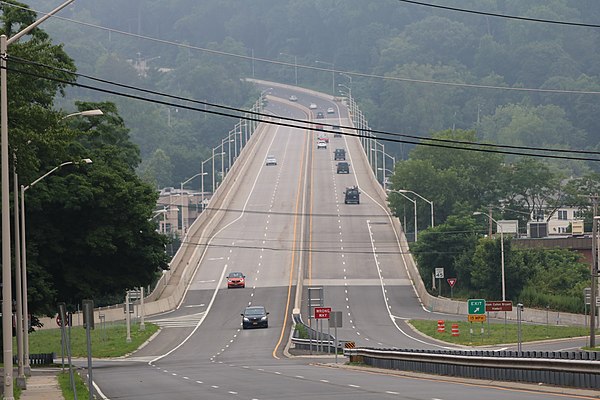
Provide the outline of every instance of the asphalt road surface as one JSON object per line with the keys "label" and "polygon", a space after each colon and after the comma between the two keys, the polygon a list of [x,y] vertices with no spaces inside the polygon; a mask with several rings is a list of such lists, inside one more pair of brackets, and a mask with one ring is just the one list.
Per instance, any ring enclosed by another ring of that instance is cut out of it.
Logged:
{"label": "asphalt road surface", "polygon": [[[343,312],[343,327],[338,330],[339,339],[355,341],[358,346],[428,348],[448,347],[414,333],[404,321],[411,318],[439,319],[422,308],[410,283],[384,203],[373,186],[358,140],[348,136],[330,139],[328,149],[316,149],[316,134],[310,129],[271,126],[261,139],[261,147],[247,169],[223,220],[212,237],[187,237],[192,242],[210,244],[199,266],[183,302],[176,311],[148,318],[163,328],[154,339],[129,358],[95,362],[94,381],[106,399],[173,399],[425,399],[463,400],[476,399],[549,399],[555,394],[504,387],[489,387],[484,384],[430,377],[402,376],[332,367],[334,358],[288,357],[286,350],[292,328],[291,316],[299,270],[304,280],[304,287],[323,287],[325,305]],[[290,89],[273,88],[270,96],[280,96],[282,101],[270,101],[268,108],[274,115],[310,119],[315,111],[335,107],[335,114],[326,114],[323,122],[347,125],[347,112],[339,103],[297,92],[298,102],[289,102]],[[269,328],[241,330],[241,312],[247,305],[264,305],[269,312]],[[351,174],[337,175],[333,158],[334,148],[346,148]],[[245,289],[227,289],[225,276],[232,271],[244,272],[247,280]],[[357,184],[361,191],[361,204],[344,204],[343,189]],[[309,321],[308,306],[304,300],[300,305],[304,320]],[[265,166],[267,154],[276,156],[277,166]],[[307,110],[311,102],[318,104],[319,110]]]}

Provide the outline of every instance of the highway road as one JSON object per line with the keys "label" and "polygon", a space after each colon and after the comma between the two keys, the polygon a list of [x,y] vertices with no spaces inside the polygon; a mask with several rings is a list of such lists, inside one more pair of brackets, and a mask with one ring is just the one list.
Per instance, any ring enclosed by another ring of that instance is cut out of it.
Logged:
{"label": "highway road", "polygon": [[[406,318],[432,318],[420,304],[410,283],[384,203],[378,195],[356,137],[331,138],[327,149],[316,150],[316,134],[309,129],[272,126],[253,140],[260,140],[258,153],[247,166],[224,217],[210,237],[187,236],[191,243],[209,243],[183,301],[176,311],[148,318],[162,327],[161,332],[132,356],[118,360],[97,362],[93,380],[106,398],[113,399],[388,399],[535,399],[548,399],[554,395],[512,388],[490,387],[458,380],[446,381],[437,378],[398,376],[331,367],[334,358],[288,357],[286,349],[292,328],[291,316],[296,296],[295,289],[300,275],[306,287],[323,287],[325,305],[343,312],[343,325],[338,336],[364,346],[438,348],[446,346],[415,334],[405,323]],[[311,119],[308,104],[315,101],[323,112],[329,106],[337,108],[334,115],[326,114],[325,122],[348,125],[347,113],[339,103],[297,92],[298,102],[289,102],[290,89],[273,88],[267,109],[276,116]],[[242,330],[240,314],[246,305],[264,305],[269,312],[269,328]],[[334,148],[346,148],[351,174],[337,175],[333,155]],[[247,280],[245,289],[227,289],[225,276],[232,271],[244,272]],[[361,204],[344,204],[343,188],[357,184],[361,191]],[[300,306],[305,322],[308,318],[305,292]],[[277,157],[277,166],[265,166],[267,154]]]}

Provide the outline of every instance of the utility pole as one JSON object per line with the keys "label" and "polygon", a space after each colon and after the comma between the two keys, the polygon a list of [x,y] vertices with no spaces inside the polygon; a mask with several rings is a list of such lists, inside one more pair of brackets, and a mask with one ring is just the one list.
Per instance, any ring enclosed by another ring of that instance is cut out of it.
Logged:
{"label": "utility pole", "polygon": [[595,343],[596,307],[597,290],[598,280],[598,255],[597,253],[598,225],[596,216],[598,203],[598,194],[589,196],[593,206],[593,216],[592,239],[592,264],[590,270],[591,277],[590,306],[590,348],[595,348]]}

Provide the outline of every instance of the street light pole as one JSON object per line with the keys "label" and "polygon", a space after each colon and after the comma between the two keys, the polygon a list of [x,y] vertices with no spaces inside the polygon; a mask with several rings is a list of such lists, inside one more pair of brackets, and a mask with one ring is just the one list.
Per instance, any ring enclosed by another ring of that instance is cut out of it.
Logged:
{"label": "street light pole", "polygon": [[388,173],[393,174],[393,171],[390,170],[386,168],[378,168],[378,170],[382,170],[384,178],[383,181],[383,187],[384,191],[387,191],[387,183],[386,181],[387,177],[385,174],[385,172],[390,172]]}
{"label": "street light pole", "polygon": [[214,157],[217,155],[221,155],[219,154],[215,154],[213,148],[213,155],[209,158],[203,161],[201,164],[202,182],[202,193],[203,211],[204,209],[204,175],[205,175],[209,174],[204,172],[204,164],[212,160],[212,174],[213,184],[212,191],[214,194],[215,188],[214,165]]}
{"label": "street light pole", "polygon": [[20,195],[21,208],[20,206],[21,218],[20,220],[21,226],[20,232],[21,236],[21,271],[22,293],[22,300],[23,318],[26,322],[23,329],[24,334],[23,347],[23,351],[24,367],[26,370],[30,368],[29,361],[29,325],[28,302],[27,265],[26,240],[25,207],[25,191],[31,188],[45,178],[64,166],[79,163],[89,164],[93,163],[91,159],[86,158],[76,162],[70,161],[62,163],[49,171],[28,185],[27,186],[21,185],[20,187],[21,197]]}
{"label": "street light pole", "polygon": [[398,190],[388,190],[388,192],[398,193],[399,194],[405,198],[413,203],[414,209],[414,222],[415,228],[414,226],[415,232],[415,242],[417,242],[418,237],[417,216],[417,207],[416,200],[409,197],[402,192]]}
{"label": "street light pole", "polygon": [[590,299],[590,348],[594,348],[596,345],[595,334],[597,314],[597,307],[596,302],[598,295],[598,274],[600,261],[598,255],[598,221],[600,217],[595,215],[597,211],[597,199],[594,199],[594,211],[592,234],[592,265],[590,270],[591,274]]}
{"label": "street light pole", "polygon": [[181,214],[182,234],[182,238],[184,237],[185,231],[184,212],[184,208],[188,208],[189,206],[184,207],[183,200],[183,188],[185,184],[189,182],[195,178],[204,174],[203,170],[201,172],[194,175],[190,178],[180,183],[180,194],[182,201],[181,200],[182,205]]}
{"label": "street light pole", "polygon": [[431,216],[431,226],[433,229],[434,225],[434,206],[433,201],[431,201],[422,196],[414,191],[402,189],[398,189],[399,192],[410,193],[417,196],[418,197],[430,204]]}
{"label": "street light pole", "polygon": [[505,288],[505,271],[504,250],[503,229],[501,225],[493,218],[488,213],[476,211],[472,215],[484,215],[488,217],[492,221],[496,223],[497,227],[500,232],[501,244],[501,273],[502,295],[502,301],[506,301]]}
{"label": "street light pole", "polygon": [[0,166],[2,225],[2,280],[3,284],[2,295],[2,332],[4,376],[3,391],[5,400],[14,400],[14,394],[12,368],[7,367],[12,365],[12,320],[11,257],[10,206],[9,160],[8,108],[7,69],[8,46],[17,41],[36,27],[74,1],[75,0],[67,0],[59,6],[23,29],[9,39],[6,35],[0,35],[0,155],[1,159]]}

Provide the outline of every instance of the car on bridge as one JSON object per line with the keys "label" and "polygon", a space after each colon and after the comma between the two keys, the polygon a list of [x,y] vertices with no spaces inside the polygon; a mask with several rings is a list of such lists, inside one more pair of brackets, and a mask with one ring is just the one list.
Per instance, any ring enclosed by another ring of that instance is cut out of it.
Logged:
{"label": "car on bridge", "polygon": [[334,160],[345,160],[346,158],[346,154],[345,149],[341,148],[337,148],[334,152]]}
{"label": "car on bridge", "polygon": [[230,272],[228,276],[227,277],[227,285],[228,289],[231,288],[245,288],[245,277],[243,273],[241,272]]}
{"label": "car on bridge", "polygon": [[327,143],[325,141],[321,141],[321,140],[317,142],[317,149],[327,149]]}
{"label": "car on bridge", "polygon": [[298,101],[298,97],[294,95],[291,95],[289,98],[290,101],[294,102]]}
{"label": "car on bridge", "polygon": [[316,117],[318,119],[323,119],[324,117],[324,116],[323,112],[317,112]]}
{"label": "car on bridge", "polygon": [[247,306],[242,314],[242,329],[255,328],[268,328],[268,313],[264,306]]}
{"label": "car on bridge", "polygon": [[333,107],[329,107],[327,110],[327,113],[330,114],[334,114],[335,112],[334,108]]}
{"label": "car on bridge", "polygon": [[351,187],[347,187],[345,191],[344,190],[345,200],[345,204],[360,204],[360,202],[359,198],[360,192],[357,186],[353,186]]}
{"label": "car on bridge", "polygon": [[273,165],[277,165],[277,159],[272,155],[268,155],[266,159],[266,165],[268,166]]}
{"label": "car on bridge", "polygon": [[337,165],[337,174],[349,174],[349,166],[348,162],[338,162]]}
{"label": "car on bridge", "polygon": [[318,108],[316,104],[314,103],[310,103],[309,108],[312,109],[316,109]]}
{"label": "car on bridge", "polygon": [[340,130],[341,132],[341,127],[338,125],[333,125],[332,128],[334,132],[334,138],[341,138],[342,136]]}

